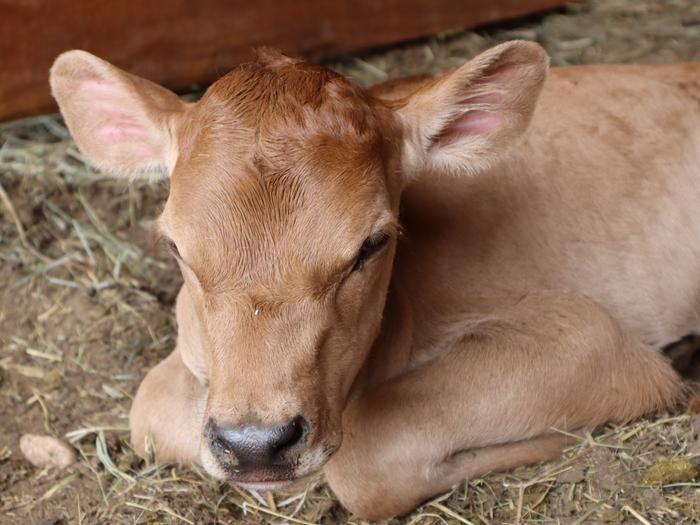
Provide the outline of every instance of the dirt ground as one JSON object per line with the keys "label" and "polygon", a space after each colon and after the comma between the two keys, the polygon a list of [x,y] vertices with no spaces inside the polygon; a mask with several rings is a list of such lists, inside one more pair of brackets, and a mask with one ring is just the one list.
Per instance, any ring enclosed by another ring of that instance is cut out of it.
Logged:
{"label": "dirt ground", "polygon": [[[46,116],[0,126],[0,524],[208,523],[362,523],[341,508],[321,479],[283,494],[259,494],[212,481],[199,469],[150,464],[135,457],[128,442],[127,417],[132,395],[146,371],[171,351],[176,337],[172,309],[180,278],[176,265],[149,241],[149,225],[160,211],[167,194],[167,182],[115,181],[87,167],[58,116]],[[693,461],[700,453],[700,416],[682,412],[603,429],[583,439],[558,461],[471,480],[426,504],[399,522],[412,524],[591,523],[661,524],[700,524],[700,477]],[[668,62],[700,60],[700,2],[696,0],[597,0],[564,10],[471,32],[446,35],[330,64],[366,84],[409,73],[435,72],[462,64],[468,58],[495,43],[514,38],[537,40],[549,50],[554,66],[596,62]],[[78,450],[79,462],[63,471],[37,469],[24,460],[18,446],[19,437],[28,432],[67,437]]]}

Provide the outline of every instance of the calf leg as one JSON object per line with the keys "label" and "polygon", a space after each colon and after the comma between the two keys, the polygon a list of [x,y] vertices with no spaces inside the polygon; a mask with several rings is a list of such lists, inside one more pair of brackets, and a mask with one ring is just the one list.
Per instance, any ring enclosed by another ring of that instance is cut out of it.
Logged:
{"label": "calf leg", "polygon": [[488,315],[489,321],[453,340],[450,349],[434,359],[395,378],[361,392],[351,399],[343,415],[344,443],[325,468],[327,479],[343,504],[356,513],[367,518],[382,518],[405,513],[422,501],[471,476],[557,456],[567,441],[553,429],[571,430],[591,428],[608,421],[624,421],[668,407],[676,401],[680,393],[679,378],[662,356],[623,331],[601,306],[585,299],[538,296],[496,306]]}
{"label": "calf leg", "polygon": [[152,438],[155,444],[156,457],[162,462],[199,462],[199,452],[202,429],[202,420],[206,399],[206,388],[194,377],[181,360],[179,351],[175,349],[169,356],[148,372],[138,390],[133,403],[130,415],[131,438],[134,448],[139,455],[145,456],[147,439]]}

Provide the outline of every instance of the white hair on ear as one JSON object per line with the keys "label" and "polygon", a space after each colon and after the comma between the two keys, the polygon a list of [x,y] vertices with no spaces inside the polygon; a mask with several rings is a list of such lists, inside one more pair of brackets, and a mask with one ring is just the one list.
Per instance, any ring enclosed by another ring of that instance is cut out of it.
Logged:
{"label": "white hair on ear", "polygon": [[411,95],[397,111],[399,120],[404,128],[403,162],[404,171],[409,179],[429,171],[451,174],[475,174],[485,170],[496,163],[528,126],[548,68],[548,57],[542,48],[535,43],[515,41],[503,44],[481,54],[460,68],[428,83]]}
{"label": "white hair on ear", "polygon": [[177,95],[151,82],[122,71],[109,63],[85,51],[74,50],[61,54],[55,61],[50,72],[51,89],[67,124],[80,150],[93,165],[102,170],[123,175],[158,177],[167,176],[173,169],[178,157],[177,132],[178,124],[187,106]]}

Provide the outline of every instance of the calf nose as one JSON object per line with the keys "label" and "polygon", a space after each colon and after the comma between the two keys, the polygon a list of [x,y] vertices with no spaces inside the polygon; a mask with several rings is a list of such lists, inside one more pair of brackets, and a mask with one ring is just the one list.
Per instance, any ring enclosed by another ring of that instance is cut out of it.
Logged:
{"label": "calf nose", "polygon": [[233,453],[240,469],[252,469],[271,466],[285,463],[285,454],[295,448],[299,448],[305,441],[309,424],[303,416],[298,416],[284,424],[272,426],[248,425],[237,427],[218,426],[210,419],[211,429],[209,436],[211,450],[217,458],[224,459]]}

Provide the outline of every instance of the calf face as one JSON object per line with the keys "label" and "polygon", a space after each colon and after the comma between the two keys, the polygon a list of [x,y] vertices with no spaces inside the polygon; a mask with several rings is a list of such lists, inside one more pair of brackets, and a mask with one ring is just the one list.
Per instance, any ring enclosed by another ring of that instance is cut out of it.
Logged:
{"label": "calf face", "polygon": [[315,472],[341,443],[341,415],[351,389],[379,331],[398,232],[398,210],[401,190],[412,178],[432,172],[478,172],[493,161],[527,125],[546,71],[546,56],[538,46],[517,41],[494,48],[454,72],[410,88],[408,96],[375,98],[332,71],[266,51],[213,84],[199,102],[187,105],[166,89],[128,74],[85,52],[75,51],[59,56],[50,74],[53,93],[80,148],[97,167],[122,173],[165,172],[171,176],[171,191],[157,227],[180,266],[185,281],[180,301],[192,314],[180,329],[183,359],[209,390],[202,422],[202,462],[212,474],[238,482],[275,484]]}

